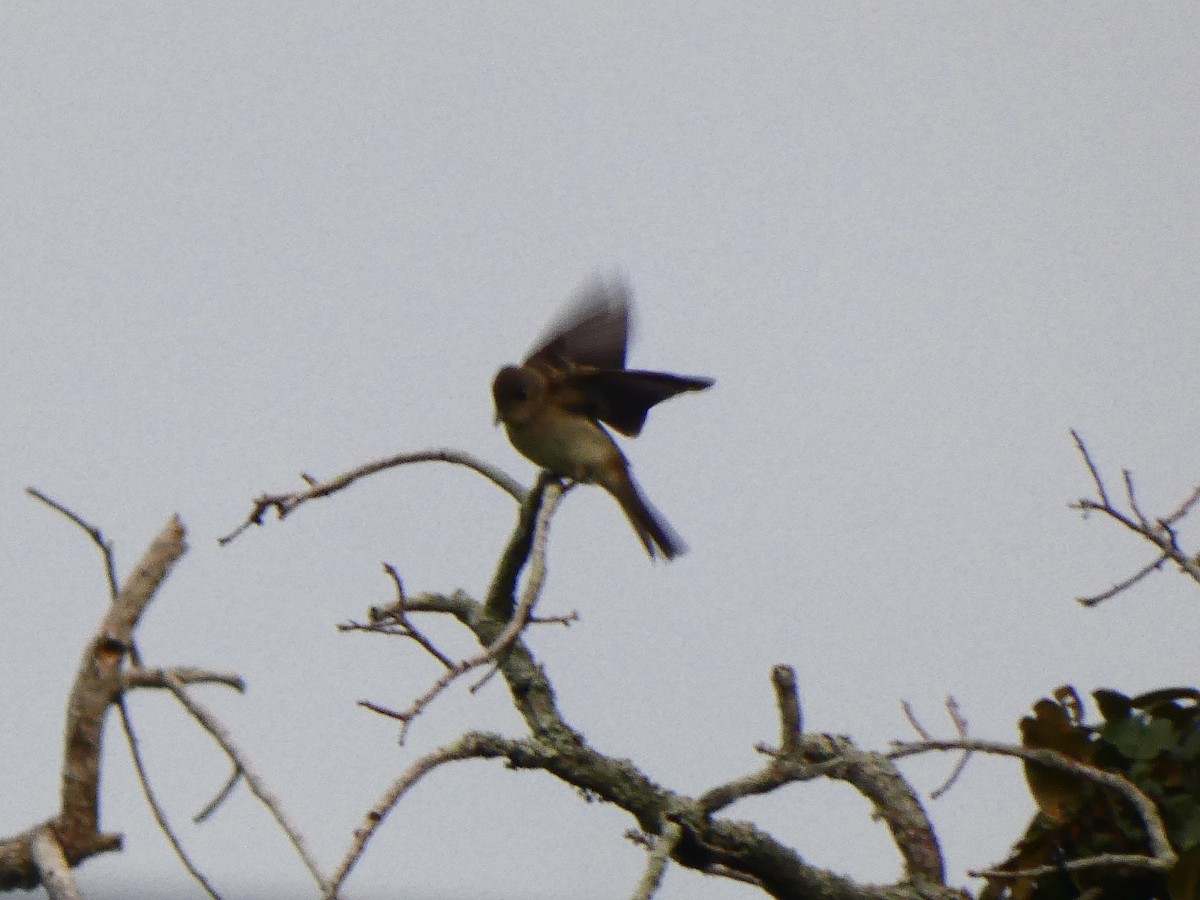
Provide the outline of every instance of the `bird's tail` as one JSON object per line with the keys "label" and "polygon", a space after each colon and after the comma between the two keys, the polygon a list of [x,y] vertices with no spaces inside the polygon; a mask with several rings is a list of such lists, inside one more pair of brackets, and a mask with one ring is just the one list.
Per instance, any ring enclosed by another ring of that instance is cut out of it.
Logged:
{"label": "bird's tail", "polygon": [[660,556],[668,561],[685,553],[687,549],[686,543],[654,508],[639,490],[629,473],[625,472],[624,477],[614,483],[604,485],[620,504],[630,523],[652,559]]}

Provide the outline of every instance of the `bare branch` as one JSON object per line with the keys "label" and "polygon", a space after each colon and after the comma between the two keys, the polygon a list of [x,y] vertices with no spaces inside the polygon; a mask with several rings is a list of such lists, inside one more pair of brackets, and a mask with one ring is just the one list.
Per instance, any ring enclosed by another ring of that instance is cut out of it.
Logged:
{"label": "bare branch", "polygon": [[192,823],[199,824],[207,820],[232,793],[236,786],[242,780],[242,773],[240,769],[234,766],[229,777],[226,782],[209,803],[193,816]]}
{"label": "bare branch", "polygon": [[266,786],[253,768],[249,764],[224,727],[206,708],[192,697],[183,683],[174,677],[168,676],[165,685],[200,725],[211,735],[241,773],[251,791],[268,810],[284,832],[322,891],[326,891],[328,882],[308,849],[302,836],[283,811],[281,803]]}
{"label": "bare branch", "polygon": [[829,771],[828,777],[847,782],[872,803],[876,814],[888,826],[893,842],[904,860],[906,882],[944,886],[945,867],[937,837],[917,793],[885,754],[857,750],[845,737],[831,741],[829,736],[805,736],[810,746],[801,751],[808,757],[827,754],[842,763]]}
{"label": "bare branch", "polygon": [[1098,783],[1115,791],[1127,799],[1136,810],[1145,828],[1153,857],[1166,865],[1173,865],[1176,857],[1168,838],[1164,824],[1153,801],[1134,784],[1117,774],[1091,766],[1052,750],[1041,748],[1035,749],[992,741],[959,739],[925,741],[918,743],[895,742],[887,756],[893,760],[932,751],[967,750],[1019,758],[1052,768],[1058,769]]}
{"label": "bare branch", "polygon": [[[518,579],[533,550],[537,519],[543,506],[545,492],[550,484],[562,484],[550,472],[542,471],[532,488],[523,499],[519,512],[518,521],[497,566],[484,603],[487,614],[498,621],[509,621],[513,616]],[[568,488],[560,488],[564,493]]]}
{"label": "bare branch", "polygon": [[1127,502],[1132,514],[1126,514],[1112,505],[1100,475],[1086,448],[1076,432],[1072,431],[1072,435],[1096,484],[1099,501],[1082,498],[1072,506],[1085,512],[1096,511],[1106,515],[1140,536],[1158,549],[1160,556],[1133,575],[1103,593],[1089,597],[1078,598],[1078,602],[1086,606],[1093,606],[1133,586],[1169,560],[1196,582],[1200,584],[1200,559],[1182,550],[1173,527],[1200,499],[1200,488],[1196,488],[1184,502],[1166,517],[1152,522],[1140,507],[1135,492],[1132,473],[1127,468],[1122,472]]}
{"label": "bare branch", "polygon": [[[965,769],[967,763],[972,755],[972,751],[968,750],[963,752],[958,762],[951,773],[943,784],[929,794],[932,799],[937,799],[945,794],[955,783]],[[946,700],[946,708],[959,739],[968,739],[968,724],[953,696],[948,696]]]}
{"label": "bare branch", "polygon": [[[143,555],[122,588],[116,591],[95,634],[84,649],[67,702],[59,813],[53,820],[10,839],[0,840],[0,890],[18,887],[29,889],[41,883],[32,845],[41,828],[50,830],[68,865],[73,866],[92,855],[121,849],[121,836],[99,832],[99,784],[104,722],[109,706],[119,698],[124,687],[122,667],[142,614],[173,567],[185,551],[184,529],[177,516],[171,518]],[[71,521],[87,530],[102,549],[108,547],[97,530],[61,505],[32,490],[31,494],[66,515]]]}
{"label": "bare branch", "polygon": [[501,747],[516,753],[516,742],[508,741],[498,736],[468,733],[453,744],[438,749],[416,760],[388,789],[366,814],[360,827],[355,830],[352,843],[325,889],[325,898],[333,900],[353,868],[361,857],[367,844],[406,792],[431,771],[447,763],[470,758],[490,758],[502,754]]}
{"label": "bare branch", "polygon": [[148,775],[125,699],[121,698],[117,703],[123,728],[142,790],[156,822],[185,868],[207,894],[215,900],[220,900],[219,894],[189,857],[171,826],[150,784]]}
{"label": "bare branch", "polygon": [[124,689],[146,688],[169,689],[169,680],[174,680],[186,685],[201,684],[217,684],[232,688],[240,693],[245,693],[246,687],[244,680],[238,674],[210,671],[194,667],[156,668],[146,668],[138,666],[124,671],[122,680]]}
{"label": "bare branch", "polygon": [[1071,429],[1071,435],[1092,476],[1100,503],[1103,507],[1112,507],[1102,480],[1096,467],[1082,439],[1075,430]]}
{"label": "bare branch", "polygon": [[96,833],[99,820],[98,792],[104,717],[110,704],[119,696],[123,686],[122,662],[133,638],[133,632],[142,614],[175,563],[185,551],[184,528],[177,517],[173,517],[152,543],[112,602],[95,636],[86,650],[69,697],[62,784],[62,807],[59,820],[60,833],[69,860],[76,861],[66,835],[83,836],[88,843]]}
{"label": "bare branch", "polygon": [[54,500],[34,487],[27,487],[26,492],[63,515],[83,530],[100,550],[104,561],[110,600],[116,597],[118,588],[112,547],[104,537],[98,527],[88,522],[64,505]]}
{"label": "bare branch", "polygon": [[528,624],[544,583],[546,572],[545,558],[550,521],[564,493],[564,488],[556,481],[552,481],[542,494],[542,502],[535,520],[532,539],[533,549],[529,560],[525,587],[516,609],[504,631],[490,644],[485,653],[488,660],[494,660],[503,656]]}
{"label": "bare branch", "polygon": [[1160,570],[1169,557],[1163,554],[1133,575],[1100,594],[1076,598],[1076,602],[1086,607],[1094,606],[1132,587],[1154,571]]}
{"label": "bare branch", "polygon": [[776,695],[776,702],[780,717],[780,754],[789,755],[798,751],[800,734],[804,731],[795,671],[791,666],[777,665],[772,668],[771,676]]}
{"label": "bare branch", "polygon": [[519,502],[524,499],[526,492],[523,486],[502,471],[464,452],[446,448],[397,455],[363,465],[323,482],[306,475],[301,478],[308,486],[308,490],[274,495],[265,494],[254,500],[254,506],[244,522],[228,534],[218,539],[220,545],[226,545],[252,526],[262,525],[267,511],[274,510],[280,521],[305,502],[341,491],[360,479],[385,470],[409,464],[435,461],[446,462],[464,466],[487,478]]}
{"label": "bare branch", "polygon": [[1129,867],[1161,872],[1169,872],[1174,865],[1174,861],[1167,861],[1156,857],[1134,854],[1100,854],[1095,856],[1072,860],[1063,860],[1053,864],[1024,869],[1002,870],[991,869],[967,872],[972,877],[1009,880],[1040,877],[1064,872],[1109,867]]}
{"label": "bare branch", "polygon": [[49,900],[84,900],[84,896],[79,889],[57,836],[49,826],[43,826],[34,833],[30,842],[32,856],[41,884],[45,889]]}
{"label": "bare branch", "polygon": [[[706,817],[743,797],[770,792],[788,783],[827,777],[849,783],[874,805],[877,816],[886,822],[896,846],[905,862],[906,881],[944,888],[944,865],[936,836],[916,793],[884,755],[859,751],[847,737],[804,733],[795,730],[788,752],[758,748],[771,757],[771,762],[760,771],[712,788],[694,801]],[[781,681],[786,690],[787,677],[780,678],[786,667],[776,666],[771,673],[778,695]]]}
{"label": "bare branch", "polygon": [[668,820],[664,824],[661,832],[656,838],[652,849],[648,857],[646,868],[630,900],[650,900],[659,888],[668,862],[678,846],[683,836],[683,830],[679,823]]}
{"label": "bare branch", "polygon": [[[410,724],[430,703],[463,674],[499,660],[507,653],[527,625],[542,588],[546,574],[545,555],[549,523],[563,493],[561,485],[555,480],[549,483],[538,495],[541,501],[532,523],[531,552],[528,561],[529,570],[522,596],[503,629],[479,654],[450,664],[438,679],[404,710],[392,710],[367,701],[359,701],[360,706],[399,720],[402,724],[399,740],[403,745]],[[406,599],[405,607],[412,608]],[[490,610],[485,606],[484,615]]]}

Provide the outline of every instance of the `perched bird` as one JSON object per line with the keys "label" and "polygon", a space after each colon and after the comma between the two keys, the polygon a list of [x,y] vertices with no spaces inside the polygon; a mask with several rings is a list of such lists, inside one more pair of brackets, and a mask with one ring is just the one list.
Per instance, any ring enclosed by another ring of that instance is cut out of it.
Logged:
{"label": "perched bird", "polygon": [[631,475],[628,461],[601,422],[630,438],[640,434],[650,407],[681,392],[703,390],[713,385],[713,379],[625,369],[630,315],[629,287],[622,281],[607,282],[598,279],[588,283],[543,338],[541,345],[519,366],[506,366],[497,373],[492,386],[497,422],[503,422],[511,443],[525,457],[556,475],[601,486],[617,500],[649,555],[672,559],[687,550],[684,542],[646,500]]}

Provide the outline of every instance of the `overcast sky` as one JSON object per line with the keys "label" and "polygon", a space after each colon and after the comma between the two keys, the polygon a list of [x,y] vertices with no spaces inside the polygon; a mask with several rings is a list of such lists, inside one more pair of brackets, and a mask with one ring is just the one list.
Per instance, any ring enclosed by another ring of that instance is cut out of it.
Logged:
{"label": "overcast sky", "polygon": [[[330,867],[341,856],[364,810],[411,760],[471,727],[520,732],[501,685],[442,698],[398,749],[394,724],[354,706],[359,698],[404,707],[438,672],[412,645],[335,633],[334,625],[392,596],[380,562],[394,563],[410,589],[481,593],[514,519],[512,501],[466,469],[429,465],[385,473],[220,549],[214,539],[244,518],[253,497],[395,453],[445,445],[474,453],[529,482],[535,473],[493,426],[489,383],[497,367],[521,358],[575,288],[593,273],[625,272],[637,297],[634,366],[716,377],[714,389],[660,406],[628,452],[643,488],[692,548],[672,565],[651,565],[613,501],[596,488],[571,492],[554,521],[543,613],[580,611],[579,625],[529,635],[570,719],[599,750],[631,758],[664,785],[693,794],[759,766],[753,745],[776,737],[769,667],[795,665],[810,729],[851,735],[866,749],[911,736],[898,704],[908,698],[931,731],[950,732],[940,704],[953,693],[978,737],[1015,740],[1017,718],[1060,683],[1128,690],[1195,683],[1196,589],[1169,572],[1094,611],[1076,605],[1153,558],[1129,536],[1066,508],[1091,486],[1067,432],[1078,428],[1109,475],[1133,468],[1147,509],[1165,513],[1200,480],[1196,411],[1200,317],[1200,14],[1187,5],[1005,4],[611,4],[602,12],[545,4],[54,5],[0,5],[0,590],[8,631],[0,671],[3,834],[23,829],[55,811],[64,697],[106,600],[99,556],[79,531],[22,493],[33,484],[103,527],[124,574],[173,512],[184,517],[191,546],[138,632],[146,661],[237,670],[250,681],[248,696],[204,691]],[[621,836],[634,821],[541,776],[477,762],[433,775],[389,819],[348,887],[348,897],[620,897],[633,890],[645,855]],[[206,826],[188,824],[228,773],[220,752],[166,697],[136,695],[132,704],[155,782],[197,861],[227,897],[316,895],[301,865],[244,790]],[[807,784],[733,807],[817,863],[865,880],[894,879],[900,867],[883,827],[846,785]],[[1031,811],[1018,766],[977,758],[948,797],[929,804],[954,878],[1003,858]],[[109,728],[102,825],[126,835],[126,853],[89,861],[79,872],[85,890],[127,896],[132,884],[200,897],[153,826],[116,728]],[[750,897],[749,889],[672,869],[661,898]],[[903,769],[925,793],[945,779],[953,758],[907,761]],[[470,648],[453,627],[429,626],[456,653]]]}

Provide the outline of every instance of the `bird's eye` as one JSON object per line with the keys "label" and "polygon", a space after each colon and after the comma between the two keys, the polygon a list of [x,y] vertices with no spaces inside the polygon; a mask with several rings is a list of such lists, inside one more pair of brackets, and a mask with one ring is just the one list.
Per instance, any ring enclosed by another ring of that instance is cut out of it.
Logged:
{"label": "bird's eye", "polygon": [[518,385],[514,391],[514,398],[519,401],[524,401],[528,399],[528,391],[524,385]]}

